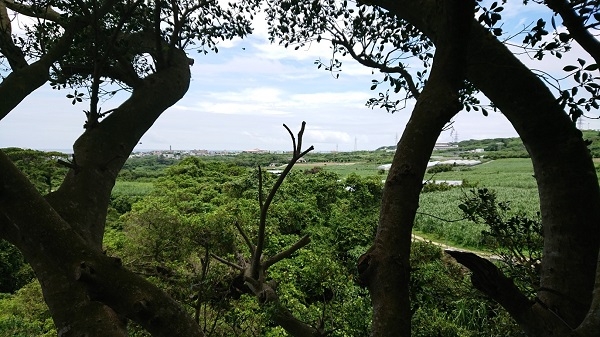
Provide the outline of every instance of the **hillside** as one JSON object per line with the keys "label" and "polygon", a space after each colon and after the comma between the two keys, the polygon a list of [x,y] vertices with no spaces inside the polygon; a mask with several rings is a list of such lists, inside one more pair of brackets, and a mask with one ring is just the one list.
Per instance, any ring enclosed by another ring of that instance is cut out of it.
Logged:
{"label": "hillside", "polygon": [[[483,149],[485,157],[490,159],[511,158],[528,158],[529,156],[519,136],[510,138],[474,139],[461,141],[457,143],[458,147],[451,149],[434,151],[438,155],[443,154],[464,157],[477,157],[483,154],[473,152],[477,149]],[[600,158],[600,131],[592,130],[582,130],[584,139],[588,142],[590,151],[595,158]],[[393,151],[396,146],[382,146],[374,151]]]}

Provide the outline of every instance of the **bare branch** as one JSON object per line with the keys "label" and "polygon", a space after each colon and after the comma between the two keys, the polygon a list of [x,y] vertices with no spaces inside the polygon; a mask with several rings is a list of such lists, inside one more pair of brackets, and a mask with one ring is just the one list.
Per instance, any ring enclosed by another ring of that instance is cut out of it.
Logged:
{"label": "bare branch", "polygon": [[[296,149],[295,150],[295,154],[299,154],[302,150],[302,139],[304,132],[306,124],[306,123],[304,120],[301,125],[301,128],[299,132],[298,133],[298,144]],[[299,155],[298,160],[300,157]]]}
{"label": "bare branch", "polygon": [[234,223],[234,224],[237,229],[244,240],[246,244],[250,251],[250,254],[254,254],[254,252],[256,248],[252,243],[247,235],[240,225],[236,220]]}
{"label": "bare branch", "polygon": [[294,135],[287,125],[285,124],[283,124],[284,127],[288,132],[289,133],[292,140],[294,153],[295,155],[296,145],[296,140]]}
{"label": "bare branch", "polygon": [[305,235],[299,240],[294,244],[287,249],[277,254],[270,258],[265,261],[264,266],[265,271],[271,266],[280,261],[287,258],[300,249],[310,243],[311,239],[310,239],[309,235]]}
{"label": "bare branch", "polygon": [[[264,246],[266,221],[268,209],[277,191],[280,187],[284,180],[295,164],[302,156],[314,149],[312,146],[304,152],[300,153],[300,149],[296,147],[296,141],[294,136],[290,129],[285,124],[283,125],[291,136],[294,147],[293,157],[283,171],[271,189],[263,205],[261,206],[258,236],[256,249],[252,259],[252,275],[254,278],[258,278],[260,259]],[[301,130],[298,135],[299,139],[298,144],[302,143],[301,137],[303,136],[303,132],[305,125],[305,121],[302,124]]]}
{"label": "bare branch", "polygon": [[263,183],[262,170],[259,164],[258,169],[258,178],[259,182],[258,189],[259,194],[258,196],[259,202],[259,206],[261,210],[263,206],[263,197],[264,199],[263,192]]}
{"label": "bare branch", "polygon": [[244,268],[236,264],[226,260],[212,253],[210,253],[210,256],[216,260],[224,264],[236,269],[240,271],[244,271]]}

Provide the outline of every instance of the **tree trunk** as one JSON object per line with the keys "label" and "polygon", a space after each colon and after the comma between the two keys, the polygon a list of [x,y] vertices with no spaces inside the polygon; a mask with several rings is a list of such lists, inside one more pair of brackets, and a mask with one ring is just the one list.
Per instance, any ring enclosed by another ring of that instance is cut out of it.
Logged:
{"label": "tree trunk", "polygon": [[19,248],[35,271],[60,336],[127,336],[122,316],[137,322],[155,336],[203,336],[202,332],[191,316],[166,294],[148,282],[122,268],[118,259],[109,258],[102,254],[102,242],[106,215],[110,194],[118,172],[141,137],[159,116],[186,93],[190,79],[189,62],[184,52],[176,50],[168,67],[146,77],[134,90],[131,97],[102,122],[85,132],[75,143],[73,165],[60,188],[43,199],[4,154],[0,155],[0,223],[2,236]]}
{"label": "tree trunk", "polygon": [[411,308],[409,298],[410,267],[409,262],[412,229],[426,167],[435,144],[443,128],[462,107],[458,93],[463,84],[464,76],[465,37],[470,31],[469,19],[473,16],[474,2],[461,0],[441,2],[436,12],[436,17],[446,29],[441,43],[436,48],[431,75],[418,99],[409,121],[398,144],[391,168],[385,183],[378,227],[374,244],[369,251],[360,257],[358,266],[361,282],[367,285],[371,295],[373,306],[372,336],[411,336]]}
{"label": "tree trunk", "polygon": [[[591,303],[600,239],[600,192],[593,162],[581,135],[546,86],[503,45],[472,18],[472,26],[467,57],[467,78],[477,87],[504,113],[519,134],[531,156],[540,197],[540,206],[544,231],[544,252],[541,274],[541,287],[537,297],[543,309],[552,315],[533,315],[551,325],[548,319],[563,322],[568,329],[577,327],[582,321]],[[389,1],[385,0],[372,3],[387,9],[416,26],[439,45],[444,29],[439,20],[428,20],[434,15],[437,3],[433,1]],[[527,331],[534,331],[543,324],[528,317],[515,317]]]}

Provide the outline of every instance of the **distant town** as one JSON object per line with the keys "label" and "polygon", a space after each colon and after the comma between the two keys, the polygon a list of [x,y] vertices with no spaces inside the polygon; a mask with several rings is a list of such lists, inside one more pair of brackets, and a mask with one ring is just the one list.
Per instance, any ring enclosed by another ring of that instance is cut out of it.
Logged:
{"label": "distant town", "polygon": [[245,150],[173,150],[169,150],[150,150],[133,152],[128,158],[135,158],[147,156],[161,156],[165,158],[179,159],[184,158],[190,156],[227,156],[236,155],[242,153],[249,153],[262,154],[266,153],[279,154],[283,154],[291,151],[286,151],[278,150],[274,151],[257,149]]}
{"label": "distant town", "polygon": [[[264,154],[268,153],[273,154],[281,154],[290,153],[290,151],[276,150],[266,150],[255,148],[256,149],[244,150],[171,150],[173,149],[165,150],[148,150],[132,152],[129,158],[136,158],[148,156],[159,156],[171,159],[181,159],[190,156],[195,156],[199,157],[206,156],[230,156],[242,153]],[[458,145],[450,143],[436,143],[434,150],[443,150],[456,149]],[[382,147],[376,150],[384,150],[388,152],[395,152],[395,145],[393,146]],[[318,151],[323,153],[338,152],[336,151]],[[483,149],[477,149],[482,152],[483,152]]]}

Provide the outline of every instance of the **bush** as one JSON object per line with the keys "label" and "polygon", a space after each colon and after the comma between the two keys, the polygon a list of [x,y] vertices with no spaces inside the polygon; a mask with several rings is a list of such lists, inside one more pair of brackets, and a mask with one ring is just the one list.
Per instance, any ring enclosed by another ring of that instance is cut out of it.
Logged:
{"label": "bush", "polygon": [[441,165],[436,165],[432,167],[427,170],[427,173],[436,173],[447,172],[452,171],[455,166],[450,164],[439,164]]}

